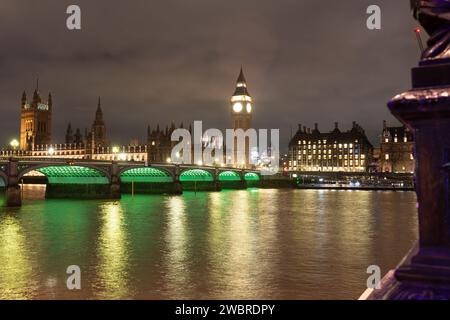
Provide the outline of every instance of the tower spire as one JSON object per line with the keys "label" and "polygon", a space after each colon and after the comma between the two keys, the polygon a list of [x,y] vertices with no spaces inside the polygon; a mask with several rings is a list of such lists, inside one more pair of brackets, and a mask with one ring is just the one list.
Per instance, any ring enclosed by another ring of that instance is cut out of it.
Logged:
{"label": "tower spire", "polygon": [[24,90],[22,94],[22,98],[21,102],[22,100],[22,105],[25,105],[27,102],[27,96],[25,90]]}
{"label": "tower spire", "polygon": [[233,96],[249,96],[250,98],[250,95],[247,89],[247,82],[245,76],[244,77],[243,67],[241,66],[239,75],[237,79],[235,92],[234,92]]}
{"label": "tower spire", "polygon": [[96,113],[96,121],[102,121],[103,119],[103,114],[101,106],[101,98],[99,95],[98,100],[98,101]]}
{"label": "tower spire", "polygon": [[243,72],[243,68],[241,64],[240,72],[239,76],[237,80],[238,83],[246,83],[246,80]]}

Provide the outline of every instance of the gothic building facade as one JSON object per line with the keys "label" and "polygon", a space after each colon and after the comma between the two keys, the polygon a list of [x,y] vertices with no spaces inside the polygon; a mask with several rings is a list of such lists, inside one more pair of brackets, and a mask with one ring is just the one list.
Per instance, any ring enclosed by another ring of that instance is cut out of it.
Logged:
{"label": "gothic building facade", "polygon": [[[64,143],[55,143],[52,139],[51,132],[52,109],[53,105],[51,93],[46,102],[42,100],[37,86],[32,100],[29,104],[25,91],[22,96],[21,113],[21,137],[19,150],[0,150],[0,156],[17,154],[21,156],[70,158],[81,159],[146,161],[155,163],[172,162],[182,162],[182,154],[176,157],[180,159],[173,159],[172,150],[179,141],[171,141],[172,133],[178,128],[184,128],[183,122],[178,127],[173,123],[163,129],[158,125],[152,130],[148,125],[146,141],[142,146],[136,141],[127,145],[121,145],[111,144],[109,140],[104,119],[101,101],[99,96],[93,124],[87,129],[81,130],[69,122],[64,136]],[[205,150],[205,148],[212,150],[212,155],[215,165],[231,165],[237,167],[250,167],[249,137],[245,137],[245,153],[240,161],[237,152],[238,140],[234,139],[234,146],[227,150],[223,143],[223,137],[208,137],[203,135],[198,142],[192,141],[191,146],[191,163],[195,162],[200,163],[203,159],[198,161],[194,154],[195,150]],[[244,132],[252,127],[253,99],[249,93],[245,76],[241,67],[233,94],[230,100],[231,126],[234,130],[241,128]],[[194,139],[192,127],[190,124],[188,130]],[[231,158],[230,154],[234,154],[234,163]],[[220,150],[221,156],[217,151]],[[199,145],[200,149],[195,147]]]}
{"label": "gothic building facade", "polygon": [[101,106],[101,100],[99,96],[94,120],[89,132],[86,128],[85,130],[84,137],[83,137],[79,128],[77,128],[74,135],[71,123],[69,123],[66,131],[65,140],[65,144],[78,144],[82,143],[91,148],[102,148],[109,146],[108,142],[106,138],[107,136],[105,123],[103,117],[103,112]]}
{"label": "gothic building facade", "polygon": [[47,101],[43,101],[40,94],[38,84],[33,94],[33,99],[29,102],[25,91],[23,92],[21,102],[21,109],[20,116],[21,114],[20,127],[20,149],[25,150],[32,150],[37,145],[46,144],[50,144],[52,139],[52,114],[53,102],[51,93],[49,93]]}
{"label": "gothic building facade", "polygon": [[[172,162],[171,155],[172,148],[179,142],[171,141],[171,136],[173,132],[176,128],[175,124],[172,122],[171,126],[166,126],[165,129],[160,129],[159,123],[156,128],[157,129],[151,130],[150,126],[148,126],[147,131],[147,139],[148,157],[148,161],[153,162]],[[183,122],[178,128],[184,128]],[[190,125],[189,131],[192,132]]]}
{"label": "gothic building facade", "polygon": [[300,125],[295,135],[291,140],[289,144],[289,150],[287,162],[288,166],[288,171],[295,172],[367,172],[371,160],[373,147],[361,126],[354,122],[350,130],[342,132],[339,128],[338,123],[335,123],[335,129],[329,132],[320,132],[317,123],[313,130]]}
{"label": "gothic building facade", "polygon": [[383,129],[380,146],[379,169],[381,172],[398,173],[413,173],[415,164],[413,153],[414,145],[413,136],[410,130],[406,126],[394,127],[388,127],[385,120],[383,123]]}

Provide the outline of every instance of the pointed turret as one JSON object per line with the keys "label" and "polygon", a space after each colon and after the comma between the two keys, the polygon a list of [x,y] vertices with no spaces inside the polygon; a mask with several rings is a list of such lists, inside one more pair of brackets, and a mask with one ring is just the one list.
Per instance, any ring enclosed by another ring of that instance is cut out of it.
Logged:
{"label": "pointed turret", "polygon": [[40,96],[39,87],[39,78],[37,78],[36,87],[36,88],[33,94],[33,104],[41,103],[42,101]]}
{"label": "pointed turret", "polygon": [[99,95],[98,99],[98,103],[96,113],[96,119],[98,120],[102,120],[103,118],[103,114],[101,106],[101,98]]}
{"label": "pointed turret", "polygon": [[41,99],[39,91],[36,88],[33,94],[33,104],[41,103]]}
{"label": "pointed turret", "polygon": [[21,103],[22,101],[22,106],[24,106],[27,102],[27,96],[25,91],[23,91],[22,96]]}
{"label": "pointed turret", "polygon": [[92,135],[93,145],[96,147],[102,147],[106,146],[107,143],[106,138],[106,130],[105,123],[103,119],[103,114],[101,106],[101,99],[99,95],[98,99],[97,110],[96,109],[95,119],[91,129]]}
{"label": "pointed turret", "polygon": [[48,95],[48,99],[47,103],[50,109],[52,108],[53,101],[52,100],[52,95],[50,91]]}

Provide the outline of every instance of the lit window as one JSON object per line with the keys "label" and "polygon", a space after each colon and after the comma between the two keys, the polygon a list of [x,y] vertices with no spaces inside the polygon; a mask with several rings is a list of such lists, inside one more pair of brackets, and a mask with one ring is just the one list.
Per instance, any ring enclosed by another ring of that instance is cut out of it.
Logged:
{"label": "lit window", "polygon": [[385,160],[389,160],[389,154],[385,154]]}
{"label": "lit window", "polygon": [[387,138],[385,138],[385,143],[388,143],[389,141],[389,139]]}
{"label": "lit window", "polygon": [[396,143],[398,142],[398,138],[396,136],[394,139],[395,144]]}
{"label": "lit window", "polygon": [[404,138],[404,142],[407,142],[408,140],[406,136]]}
{"label": "lit window", "polygon": [[410,160],[414,160],[414,158],[413,154],[410,154]]}

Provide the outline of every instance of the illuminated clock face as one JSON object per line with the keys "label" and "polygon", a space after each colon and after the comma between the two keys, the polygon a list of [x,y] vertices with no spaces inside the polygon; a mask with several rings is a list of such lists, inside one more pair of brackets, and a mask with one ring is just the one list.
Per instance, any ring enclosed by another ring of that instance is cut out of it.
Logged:
{"label": "illuminated clock face", "polygon": [[241,112],[243,108],[243,107],[242,103],[238,102],[236,103],[234,103],[233,107],[233,111],[236,112]]}
{"label": "illuminated clock face", "polygon": [[251,103],[247,103],[246,108],[247,113],[251,113],[252,107]]}

